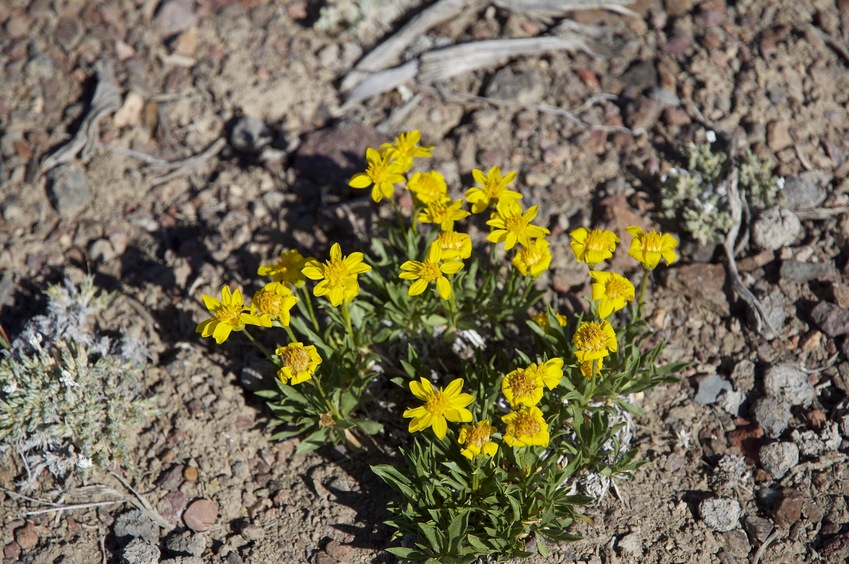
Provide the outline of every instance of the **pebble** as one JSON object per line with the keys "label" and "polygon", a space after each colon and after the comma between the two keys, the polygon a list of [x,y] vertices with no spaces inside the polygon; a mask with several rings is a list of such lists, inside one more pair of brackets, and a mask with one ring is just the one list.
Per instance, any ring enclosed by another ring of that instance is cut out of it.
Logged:
{"label": "pebble", "polygon": [[787,208],[793,210],[809,210],[819,208],[828,195],[825,186],[831,181],[831,175],[824,171],[813,170],[785,178],[784,186],[782,193]]}
{"label": "pebble", "polygon": [[734,417],[740,415],[741,408],[746,399],[746,395],[740,391],[732,390],[722,390],[719,394],[716,400],[716,405]]}
{"label": "pebble", "polygon": [[783,363],[771,366],[764,374],[764,388],[766,393],[791,405],[809,406],[816,396],[816,392],[813,386],[809,381],[807,374],[793,364]]}
{"label": "pebble", "polygon": [[168,493],[164,496],[157,505],[157,509],[161,516],[169,523],[176,526],[180,521],[180,519],[187,506],[189,500],[187,495],[181,491],[177,490]]}
{"label": "pebble", "polygon": [[759,454],[760,465],[776,479],[781,479],[792,468],[799,462],[799,449],[793,442],[776,442],[761,447]]}
{"label": "pebble", "polygon": [[48,182],[47,187],[48,196],[53,206],[59,214],[65,217],[71,217],[85,208],[92,201],[92,196],[87,178],[83,170],[76,163],[67,163],[55,167],[47,173]]}
{"label": "pebble", "polygon": [[205,536],[200,534],[194,534],[188,531],[180,533],[173,533],[168,535],[165,539],[164,546],[167,551],[176,555],[185,555],[198,557],[202,555],[207,546],[207,540]]}
{"label": "pebble", "polygon": [[730,315],[730,307],[724,289],[726,278],[725,266],[718,264],[693,264],[677,266],[671,269],[665,269],[663,273],[666,287],[672,290],[680,292],[693,299],[702,301],[714,312],[724,317]]}
{"label": "pebble", "polygon": [[196,482],[198,478],[198,469],[193,466],[186,466],[183,472],[183,476],[187,482]]}
{"label": "pebble", "polygon": [[811,312],[811,317],[813,321],[826,336],[833,337],[849,333],[849,309],[842,308],[830,302],[822,301],[815,306]]}
{"label": "pebble", "polygon": [[793,260],[786,260],[782,262],[779,273],[781,280],[802,283],[806,283],[815,280],[821,280],[830,276],[833,276],[836,272],[833,266],[825,263],[812,263]]}
{"label": "pebble", "polygon": [[733,388],[729,382],[717,374],[712,374],[705,377],[699,381],[698,391],[695,396],[695,402],[701,405],[710,405],[714,403],[721,392],[726,391],[732,391]]}
{"label": "pebble", "polygon": [[740,561],[746,561],[748,556],[751,551],[751,546],[748,537],[744,531],[737,529],[722,534],[724,541],[725,547],[730,555]]}
{"label": "pebble", "polygon": [[791,417],[790,407],[787,403],[778,398],[772,397],[765,397],[757,401],[754,408],[754,415],[766,435],[771,438],[778,438],[786,429]]}
{"label": "pebble", "polygon": [[643,554],[643,540],[641,534],[633,532],[635,533],[630,533],[624,536],[617,541],[616,546],[622,552],[627,555],[639,557]]}
{"label": "pebble", "polygon": [[755,364],[751,360],[743,359],[735,365],[730,377],[734,385],[734,388],[744,393],[749,391],[754,387],[755,377]]}
{"label": "pebble", "polygon": [[767,144],[772,151],[777,152],[789,147],[793,144],[793,141],[789,131],[787,123],[782,121],[772,121],[767,126]]}
{"label": "pebble", "polygon": [[26,550],[32,549],[38,544],[39,536],[35,526],[28,522],[27,524],[15,530],[14,533],[15,540],[21,549]]}
{"label": "pebble", "polygon": [[234,125],[230,134],[230,143],[233,148],[242,153],[255,154],[261,152],[263,148],[269,145],[273,139],[273,135],[271,130],[262,120],[252,117],[247,116],[239,119]]}
{"label": "pebble", "polygon": [[171,36],[181,32],[197,24],[198,18],[194,10],[194,3],[190,0],[166,0],[160,4],[160,6],[154,18],[154,24],[158,32],[165,37]]}
{"label": "pebble", "polygon": [[22,550],[20,545],[17,542],[13,541],[4,546],[4,558],[14,561],[18,560],[21,554]]}
{"label": "pebble", "polygon": [[804,503],[804,497],[793,491],[783,493],[781,499],[775,509],[774,516],[776,524],[781,527],[789,527],[800,520],[802,508]]}
{"label": "pebble", "polygon": [[741,510],[740,504],[736,500],[728,498],[709,498],[701,501],[699,505],[699,514],[707,526],[719,532],[724,532],[732,530],[738,527]]}
{"label": "pebble", "polygon": [[771,521],[765,518],[754,515],[747,515],[744,519],[744,526],[749,535],[759,543],[763,543],[773,531],[774,527]]}
{"label": "pebble", "polygon": [[544,83],[538,71],[534,70],[523,72],[514,70],[510,67],[505,67],[495,73],[485,90],[486,96],[497,100],[511,101],[524,105],[538,104],[545,95]]}
{"label": "pebble", "polygon": [[161,553],[157,546],[150,544],[139,538],[135,538],[128,543],[126,547],[122,550],[120,560],[121,564],[159,564]]}
{"label": "pebble", "polygon": [[117,256],[109,240],[105,239],[98,239],[91,244],[88,249],[88,255],[91,260],[96,263],[106,263],[112,261]]}
{"label": "pebble", "polygon": [[83,36],[84,30],[79,18],[71,17],[61,17],[57,23],[54,33],[54,37],[57,42],[65,52],[71,52]]}
{"label": "pebble", "polygon": [[243,461],[237,461],[232,464],[231,469],[234,477],[235,477],[241,480],[245,480],[249,478],[250,474],[250,469],[247,463]]}
{"label": "pebble", "polygon": [[162,472],[159,477],[156,483],[157,487],[164,490],[175,490],[183,483],[183,477],[182,475],[184,467],[182,464],[177,464]]}
{"label": "pebble", "polygon": [[763,210],[752,223],[751,232],[752,242],[761,249],[774,251],[791,245],[802,233],[802,224],[792,211],[784,208],[773,207]]}
{"label": "pebble", "polygon": [[214,501],[206,499],[197,499],[188,505],[183,515],[183,519],[187,527],[196,532],[202,532],[210,529],[215,523],[218,517],[218,506]]}
{"label": "pebble", "polygon": [[263,528],[254,524],[248,524],[241,529],[240,534],[245,540],[249,541],[257,541],[261,540],[265,538],[265,532]]}
{"label": "pebble", "polygon": [[118,516],[112,526],[113,533],[117,539],[127,542],[131,539],[140,539],[149,544],[157,544],[159,537],[159,531],[157,526],[146,516],[139,509],[133,509]]}
{"label": "pebble", "polygon": [[[782,292],[777,289],[760,298],[761,305],[764,311],[765,317],[772,327],[780,333],[782,328],[786,322],[787,316],[785,308],[785,301]],[[775,337],[771,330],[764,324],[761,328],[762,335],[770,339]]]}

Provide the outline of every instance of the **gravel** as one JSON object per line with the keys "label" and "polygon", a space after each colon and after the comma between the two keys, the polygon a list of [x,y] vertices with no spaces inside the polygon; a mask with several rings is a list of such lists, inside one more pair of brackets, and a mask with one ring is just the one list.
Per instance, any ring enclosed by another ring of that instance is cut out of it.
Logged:
{"label": "gravel", "polygon": [[740,503],[733,499],[727,498],[709,498],[702,501],[699,505],[699,513],[702,519],[707,526],[719,532],[724,532],[732,530],[739,527],[739,521],[741,513]]}
{"label": "gravel", "polygon": [[793,442],[777,442],[762,446],[759,452],[759,460],[762,468],[768,472],[776,479],[784,477],[786,473],[798,463],[799,459],[799,449]]}

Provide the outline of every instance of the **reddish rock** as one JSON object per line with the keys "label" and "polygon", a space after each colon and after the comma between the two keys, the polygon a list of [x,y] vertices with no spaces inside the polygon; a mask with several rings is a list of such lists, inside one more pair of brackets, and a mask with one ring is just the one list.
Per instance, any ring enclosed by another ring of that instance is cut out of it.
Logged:
{"label": "reddish rock", "polygon": [[795,523],[800,519],[802,509],[804,502],[804,498],[800,495],[794,492],[787,492],[777,506],[774,513],[774,518],[777,525],[783,527],[789,527]]}
{"label": "reddish rock", "polygon": [[4,558],[14,561],[17,561],[21,555],[22,550],[20,546],[17,542],[13,541],[4,546]]}
{"label": "reddish rock", "polygon": [[215,523],[218,517],[218,506],[214,501],[206,499],[197,499],[188,505],[183,515],[183,520],[190,529],[197,532],[201,532],[209,530]]}
{"label": "reddish rock", "polygon": [[173,525],[177,525],[183,513],[186,509],[188,502],[188,496],[181,491],[177,490],[166,494],[160,501],[157,506],[158,511],[166,521]]}
{"label": "reddish rock", "polygon": [[14,531],[15,540],[22,550],[28,550],[35,547],[38,544],[39,536],[35,525],[29,523],[17,529]]}
{"label": "reddish rock", "polygon": [[665,276],[665,284],[669,289],[680,292],[692,299],[700,302],[722,317],[730,316],[730,307],[724,289],[726,278],[725,266],[718,264],[700,264],[683,265],[664,270]]}

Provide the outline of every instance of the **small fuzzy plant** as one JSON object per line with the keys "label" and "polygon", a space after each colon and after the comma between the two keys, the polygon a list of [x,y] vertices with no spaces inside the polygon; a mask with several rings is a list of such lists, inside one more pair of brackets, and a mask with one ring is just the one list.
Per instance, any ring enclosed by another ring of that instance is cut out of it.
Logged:
{"label": "small fuzzy plant", "polygon": [[142,375],[149,359],[144,344],[126,335],[117,341],[109,337],[95,334],[90,327],[91,317],[111,303],[113,297],[98,290],[91,276],[86,276],[78,287],[68,281],[63,285],[51,285],[47,291],[47,313],[28,319],[21,333],[0,356],[0,451],[16,451],[26,470],[18,483],[19,490],[36,490],[40,476],[46,471],[61,481],[74,475],[85,481],[91,470],[109,468],[115,465],[132,466],[126,443],[132,427],[143,423],[155,414],[155,398],[145,397]]}
{"label": "small fuzzy plant", "polygon": [[750,150],[733,162],[729,162],[727,155],[716,147],[716,143],[688,144],[682,153],[688,160],[687,169],[671,168],[661,179],[661,210],[667,218],[678,221],[693,238],[703,244],[722,242],[732,226],[727,194],[724,183],[733,167],[739,169],[739,180],[738,189],[747,202],[756,207],[765,207],[775,205],[779,202],[784,179],[774,177],[771,172],[771,163],[767,160],[761,160]]}
{"label": "small fuzzy plant", "polygon": [[[443,176],[435,170],[413,170],[434,148],[420,145],[420,132],[412,131],[366,153],[367,169],[349,180],[354,189],[370,189],[374,203],[388,202],[396,219],[375,230],[370,260],[361,252],[346,253],[334,242],[326,260],[305,257],[296,250],[285,250],[276,262],[259,267],[258,275],[272,278],[246,303],[241,290],[223,286],[220,297],[202,296],[212,316],[198,325],[196,331],[221,343],[240,331],[266,354],[276,370],[275,387],[259,392],[274,413],[275,439],[301,435],[300,452],[331,443],[359,446],[384,426],[406,421],[396,462],[372,468],[398,495],[387,522],[403,545],[387,549],[400,559],[467,563],[481,557],[509,558],[529,556],[528,543],[533,540],[539,553],[547,554],[547,543],[577,538],[571,526],[583,517],[578,508],[603,496],[615,479],[629,478],[640,463],[631,444],[635,394],[671,380],[681,364],[660,364],[662,346],[641,319],[648,278],[656,266],[678,260],[673,236],[630,226],[630,253],[643,267],[639,292],[628,278],[602,268],[621,240],[611,231],[582,228],[572,231],[570,246],[577,260],[588,265],[593,288],[587,313],[568,319],[543,302],[535,283],[552,261],[548,229],[534,223],[538,206],[524,207],[522,194],[511,187],[518,175],[495,168],[471,172],[476,184],[454,198]],[[283,340],[270,350],[253,335],[255,328],[277,329]],[[489,233],[476,245],[462,223],[478,221]],[[404,209],[395,199],[398,185],[409,193],[413,209]]]}

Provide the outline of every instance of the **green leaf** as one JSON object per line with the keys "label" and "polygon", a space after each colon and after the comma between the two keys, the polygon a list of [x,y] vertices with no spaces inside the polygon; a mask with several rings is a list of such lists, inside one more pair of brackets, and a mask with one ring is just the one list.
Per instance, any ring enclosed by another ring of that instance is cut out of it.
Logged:
{"label": "green leaf", "polygon": [[550,554],[547,546],[543,539],[543,535],[539,531],[535,532],[535,537],[537,548],[541,556],[546,557]]}
{"label": "green leaf", "polygon": [[433,551],[438,554],[442,552],[441,534],[431,525],[427,523],[417,523],[417,530],[420,537],[428,543]]}
{"label": "green leaf", "polygon": [[378,433],[383,429],[383,425],[380,423],[375,421],[363,419],[358,419],[352,421],[355,426],[360,429],[368,435],[374,435]]}
{"label": "green leaf", "polygon": [[271,390],[267,389],[265,390],[259,390],[254,392],[256,396],[267,399],[277,399],[280,394],[279,390]]}
{"label": "green leaf", "polygon": [[322,427],[305,438],[298,446],[296,450],[296,454],[301,454],[315,450],[326,444],[328,439],[329,431],[329,427]]}
{"label": "green leaf", "polygon": [[390,465],[375,465],[371,467],[372,471],[385,481],[391,487],[403,495],[409,501],[414,502],[418,500],[418,497],[412,486],[412,482],[396,468]]}
{"label": "green leaf", "polygon": [[396,547],[386,548],[386,551],[402,560],[406,560],[417,561],[424,560],[428,557],[426,554],[415,548]]}

